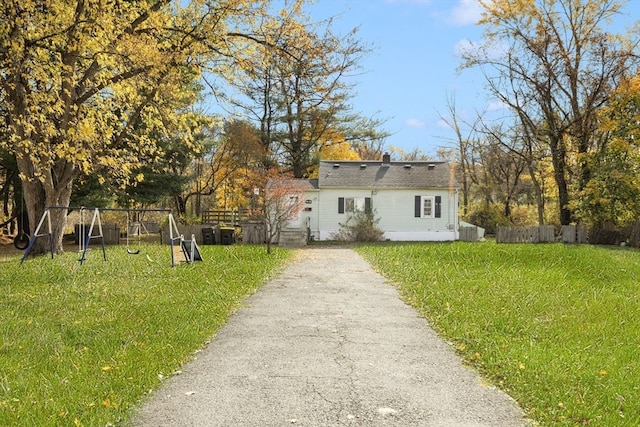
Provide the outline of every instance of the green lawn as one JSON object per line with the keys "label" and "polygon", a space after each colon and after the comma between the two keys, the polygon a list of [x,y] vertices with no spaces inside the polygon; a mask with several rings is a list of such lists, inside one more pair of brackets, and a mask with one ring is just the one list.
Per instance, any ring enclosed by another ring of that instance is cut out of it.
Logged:
{"label": "green lawn", "polygon": [[283,266],[290,257],[290,251],[276,249],[268,256],[264,247],[243,245],[200,247],[205,261],[171,268],[169,246],[150,245],[142,247],[139,255],[128,255],[123,246],[108,248],[105,263],[99,250],[90,251],[84,264],[80,267],[77,253],[67,253],[61,256],[30,259],[21,266],[17,257],[0,258],[0,426],[50,426],[67,425],[98,426],[113,425],[127,418],[131,410],[147,393],[175,371],[223,325],[228,316],[242,304],[243,300]]}
{"label": "green lawn", "polygon": [[545,426],[640,426],[640,252],[636,250],[555,244],[537,245],[456,242],[440,244],[394,244],[361,246],[356,249],[384,275],[396,283],[406,301],[416,307],[445,339],[451,342],[462,357],[517,400],[530,418]]}
{"label": "green lawn", "polygon": [[[18,258],[0,258],[0,425],[69,425],[104,426],[126,420],[132,408],[208,340],[245,299],[288,261],[292,252],[276,248],[269,256],[264,247],[243,245],[201,247],[205,261],[171,268],[167,246],[148,245],[137,255],[127,255],[124,247],[109,247],[105,263],[99,250],[90,252],[84,265],[79,266],[77,253],[31,259],[21,266]],[[640,426],[640,251],[564,245],[501,245],[486,243],[390,244],[360,246],[356,249],[397,285],[406,300],[424,314],[443,337],[451,342],[464,359],[519,401],[531,418],[546,426]]]}

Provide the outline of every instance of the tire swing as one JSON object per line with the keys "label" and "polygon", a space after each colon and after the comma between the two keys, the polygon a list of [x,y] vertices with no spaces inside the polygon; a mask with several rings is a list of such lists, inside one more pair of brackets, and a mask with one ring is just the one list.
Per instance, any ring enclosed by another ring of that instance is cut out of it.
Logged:
{"label": "tire swing", "polygon": [[30,239],[29,235],[22,231],[18,233],[18,234],[14,239],[13,243],[15,248],[19,250],[25,250],[27,247]]}
{"label": "tire swing", "polygon": [[18,221],[18,233],[13,241],[14,247],[19,250],[25,250],[28,246],[30,239],[29,233],[25,228],[25,206],[24,199],[22,199],[22,208],[20,212],[20,217]]}
{"label": "tire swing", "polygon": [[[141,238],[140,229],[140,225],[139,221],[137,222],[133,222],[131,226],[130,222],[130,213],[128,210],[126,215],[127,221],[126,245],[127,254],[140,254],[140,242]],[[130,248],[130,241],[131,227],[134,227],[134,234],[138,236],[138,247],[134,250]]]}

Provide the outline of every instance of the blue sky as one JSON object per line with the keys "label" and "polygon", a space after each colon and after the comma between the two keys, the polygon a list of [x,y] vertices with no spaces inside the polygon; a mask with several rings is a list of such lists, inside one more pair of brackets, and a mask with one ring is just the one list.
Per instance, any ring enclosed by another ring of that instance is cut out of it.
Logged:
{"label": "blue sky", "polygon": [[352,102],[354,110],[366,116],[375,114],[379,117],[388,119],[384,128],[392,134],[386,141],[387,146],[393,145],[407,151],[418,149],[433,156],[438,147],[450,145],[454,134],[441,122],[439,115],[448,116],[447,97],[454,97],[457,113],[471,117],[490,103],[483,91],[484,82],[473,69],[456,72],[461,60],[456,54],[459,44],[480,39],[482,30],[475,24],[480,17],[480,8],[475,0],[319,0],[307,10],[313,21],[335,16],[333,27],[336,32],[343,34],[355,27],[359,27],[358,38],[365,43],[372,44],[374,49],[361,63],[364,73],[356,78],[355,96]]}
{"label": "blue sky", "polygon": [[[356,27],[360,28],[359,37],[364,43],[373,44],[375,50],[362,62],[365,74],[357,77],[356,95],[352,102],[355,110],[366,116],[377,113],[380,118],[389,118],[384,128],[393,134],[386,140],[387,146],[393,145],[409,152],[416,148],[427,154],[434,156],[438,147],[452,145],[456,135],[439,118],[448,115],[447,97],[454,99],[458,117],[472,121],[481,111],[493,111],[497,118],[501,113],[496,100],[487,98],[484,79],[477,70],[469,69],[458,72],[461,61],[457,53],[459,47],[481,39],[483,29],[477,25],[482,10],[476,0],[318,0],[307,11],[314,21],[336,16],[333,27],[339,33],[344,33]],[[620,15],[611,24],[613,33],[625,33],[640,16],[640,0],[629,0]]]}

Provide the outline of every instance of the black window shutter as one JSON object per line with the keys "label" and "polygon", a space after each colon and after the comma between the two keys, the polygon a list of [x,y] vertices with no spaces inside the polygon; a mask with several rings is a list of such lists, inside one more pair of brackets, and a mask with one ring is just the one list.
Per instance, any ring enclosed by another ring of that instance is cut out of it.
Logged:
{"label": "black window shutter", "polygon": [[338,213],[341,214],[345,212],[345,201],[344,197],[339,197],[338,200]]}
{"label": "black window shutter", "polygon": [[435,196],[435,216],[436,218],[440,218],[441,216],[441,196]]}
{"label": "black window shutter", "polygon": [[365,200],[365,212],[370,213],[371,211],[371,199],[370,197],[366,197]]}
{"label": "black window shutter", "polygon": [[421,217],[421,196],[415,196],[415,216],[416,218]]}

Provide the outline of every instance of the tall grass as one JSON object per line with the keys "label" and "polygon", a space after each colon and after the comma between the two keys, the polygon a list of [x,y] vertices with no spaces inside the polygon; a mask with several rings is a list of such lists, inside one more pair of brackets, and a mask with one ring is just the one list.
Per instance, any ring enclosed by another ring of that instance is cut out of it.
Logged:
{"label": "tall grass", "polygon": [[0,264],[0,426],[43,426],[66,425],[99,426],[112,425],[124,419],[145,394],[172,373],[212,336],[244,299],[285,263],[290,252],[277,248],[269,256],[263,247],[243,245],[202,247],[203,262],[171,268],[168,246],[148,245],[137,255],[128,255],[123,247],[108,248],[106,263],[100,251],[90,252],[83,266],[78,265],[78,253],[68,253],[54,258],[44,257],[28,260],[21,266],[18,258],[4,258]]}
{"label": "tall grass", "polygon": [[522,405],[529,417],[546,426],[640,426],[640,252],[591,246],[541,245],[498,245],[491,242],[458,244],[421,244],[365,246],[358,249],[384,275],[395,281],[405,299],[424,314],[443,337],[451,342],[466,361],[478,368],[486,377],[506,391]]}

